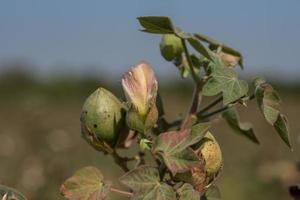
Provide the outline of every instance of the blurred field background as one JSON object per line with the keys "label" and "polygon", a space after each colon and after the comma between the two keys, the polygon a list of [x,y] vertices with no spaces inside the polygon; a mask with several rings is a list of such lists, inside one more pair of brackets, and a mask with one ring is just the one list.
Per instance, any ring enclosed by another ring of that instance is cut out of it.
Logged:
{"label": "blurred field background", "polygon": [[[189,32],[201,32],[219,40],[241,51],[245,59],[245,71],[237,70],[249,82],[257,74],[261,74],[274,84],[281,95],[283,102],[282,110],[289,117],[293,149],[292,153],[282,142],[271,127],[264,120],[253,102],[246,108],[239,108],[242,120],[252,122],[261,145],[257,146],[246,139],[232,132],[220,117],[213,120],[213,131],[223,150],[224,170],[218,182],[224,200],[289,200],[288,186],[300,182],[300,142],[300,125],[299,121],[300,105],[300,70],[299,66],[300,0],[258,0],[246,1],[234,0],[218,1],[180,0],[161,0],[104,1],[56,0],[46,1],[28,0],[24,1],[10,0],[0,2],[0,183],[18,189],[31,200],[53,200],[60,199],[59,190],[61,183],[78,169],[85,166],[92,165],[100,168],[106,177],[115,181],[122,172],[111,159],[95,151],[81,138],[79,119],[81,108],[86,97],[100,86],[109,89],[119,98],[123,98],[120,83],[121,75],[132,65],[144,59],[152,65],[158,77],[160,91],[163,98],[168,120],[178,119],[186,113],[192,91],[191,83],[180,79],[175,68],[160,56],[159,47],[159,37],[139,32],[136,17],[144,15],[163,15],[171,17],[176,25]],[[203,105],[208,102],[205,98]],[[121,199],[118,195],[114,199]]]}

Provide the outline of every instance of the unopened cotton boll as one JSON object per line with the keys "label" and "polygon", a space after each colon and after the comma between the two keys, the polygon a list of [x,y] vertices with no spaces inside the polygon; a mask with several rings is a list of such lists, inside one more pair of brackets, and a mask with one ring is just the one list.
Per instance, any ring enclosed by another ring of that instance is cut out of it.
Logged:
{"label": "unopened cotton boll", "polygon": [[94,147],[99,150],[107,151],[109,147],[113,148],[117,143],[119,135],[124,125],[125,118],[124,113],[121,102],[109,91],[103,88],[99,88],[89,96],[86,100],[83,106],[81,116],[82,133],[84,138]]}

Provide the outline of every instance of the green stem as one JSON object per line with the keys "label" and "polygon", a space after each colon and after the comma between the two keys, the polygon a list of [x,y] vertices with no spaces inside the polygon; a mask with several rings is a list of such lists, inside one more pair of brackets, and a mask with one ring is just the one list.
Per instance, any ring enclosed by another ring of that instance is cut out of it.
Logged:
{"label": "green stem", "polygon": [[163,180],[164,177],[166,173],[167,169],[166,165],[162,162],[161,164],[160,162],[159,169],[159,175],[161,180]]}
{"label": "green stem", "polygon": [[197,76],[196,72],[195,72],[193,64],[189,53],[188,50],[185,39],[182,39],[181,37],[181,41],[185,55],[187,59],[188,64],[191,72],[192,77],[196,83],[199,83],[201,81],[199,77],[200,76]]}
{"label": "green stem", "polygon": [[223,100],[223,96],[220,97],[216,99],[212,102],[199,111],[197,115],[198,115],[202,116],[200,115],[204,113],[216,105]]}
{"label": "green stem", "polygon": [[187,128],[191,126],[193,122],[193,118],[195,118],[200,102],[202,96],[201,93],[203,82],[200,78],[196,73],[187,47],[185,39],[180,38],[182,39],[181,40],[185,55],[186,56],[188,65],[193,79],[195,83],[195,87],[194,90],[192,103],[190,108],[189,112],[186,117],[183,121],[180,128],[182,130]]}
{"label": "green stem", "polygon": [[230,108],[232,106],[226,106],[224,107],[223,107],[214,111],[211,112],[207,114],[201,115],[200,114],[201,118],[201,119],[205,119],[210,117],[214,115],[222,112]]}
{"label": "green stem", "polygon": [[192,126],[194,119],[197,118],[197,114],[198,108],[199,107],[202,96],[201,93],[202,88],[202,84],[196,84],[194,91],[193,98],[193,100],[188,114],[185,119],[184,119],[180,128],[182,130],[183,130]]}
{"label": "green stem", "polygon": [[[198,115],[200,117],[202,118],[200,119],[205,119],[217,114],[225,111],[233,106],[232,104],[228,104],[230,105],[223,106],[223,107],[209,113],[202,115],[201,114],[199,111]],[[255,98],[255,93],[253,93],[249,98],[249,100],[251,100]],[[233,103],[237,102],[241,99],[239,99],[234,102]]]}

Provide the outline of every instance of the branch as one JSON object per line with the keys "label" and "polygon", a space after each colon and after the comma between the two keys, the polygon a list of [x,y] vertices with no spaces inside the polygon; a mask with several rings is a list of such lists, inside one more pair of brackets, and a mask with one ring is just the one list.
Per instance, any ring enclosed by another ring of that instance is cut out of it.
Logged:
{"label": "branch", "polygon": [[220,97],[216,99],[212,102],[199,111],[197,115],[200,115],[204,113],[209,110],[209,109],[213,107],[223,100],[223,96]]}
{"label": "branch", "polygon": [[114,188],[112,188],[111,186],[110,191],[113,192],[123,195],[127,197],[132,197],[133,195],[133,193],[124,191]]}
{"label": "branch", "polygon": [[[231,104],[224,106],[221,108],[211,112],[207,114],[201,115],[201,112],[198,113],[198,116],[202,118],[200,119],[204,119],[210,117],[214,115],[222,112],[232,107],[233,105],[233,103],[235,103],[239,101],[241,99],[239,99],[235,101]],[[249,98],[249,100],[251,100],[255,98],[255,93],[253,93]],[[216,101],[219,100],[218,98]]]}
{"label": "branch", "polygon": [[135,165],[135,169],[136,168],[141,165],[144,165],[145,163],[145,158],[144,160],[145,153],[141,151],[139,151],[137,156],[135,156],[135,160],[137,161]]}
{"label": "branch", "polygon": [[129,170],[129,169],[127,165],[127,161],[131,160],[130,159],[121,157],[118,153],[114,150],[112,154],[111,154],[114,159],[115,163],[121,167],[124,172],[128,172]]}
{"label": "branch", "polygon": [[185,119],[184,119],[180,128],[182,130],[186,129],[187,128],[193,124],[193,120],[197,118],[197,113],[200,102],[202,97],[201,93],[202,87],[202,81],[195,86],[193,97],[192,103],[188,114]]}
{"label": "branch", "polygon": [[202,120],[203,119],[208,118],[214,115],[222,112],[230,108],[231,106],[232,108],[232,105],[228,106],[230,105],[226,106],[211,112],[207,114],[201,115],[200,114]]}
{"label": "branch", "polygon": [[180,128],[182,130],[190,126],[193,122],[193,118],[195,118],[197,113],[201,98],[202,95],[200,93],[202,89],[203,83],[203,82],[196,73],[189,53],[188,50],[185,39],[180,38],[182,39],[181,40],[185,55],[187,59],[188,65],[191,72],[192,77],[195,83],[195,86],[194,90],[193,99],[189,112],[185,119],[184,119]]}
{"label": "branch", "polygon": [[190,55],[188,51],[185,39],[180,38],[182,39],[181,40],[184,52],[187,59],[188,64],[191,72],[192,77],[196,83],[199,83],[200,82],[200,78],[197,75],[194,69],[194,67],[192,61],[190,57]]}
{"label": "branch", "polygon": [[167,169],[166,164],[165,166],[164,162],[161,162],[159,165],[159,169],[158,167],[159,171],[159,175],[161,180],[163,180],[164,177],[166,173]]}

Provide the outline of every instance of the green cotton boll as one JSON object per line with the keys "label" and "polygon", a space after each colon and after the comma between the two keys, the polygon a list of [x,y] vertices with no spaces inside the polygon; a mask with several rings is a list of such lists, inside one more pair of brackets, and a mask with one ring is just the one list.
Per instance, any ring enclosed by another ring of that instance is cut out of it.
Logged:
{"label": "green cotton boll", "polygon": [[183,51],[183,47],[182,44],[181,39],[176,36],[173,34],[164,34],[162,37],[161,41],[160,46],[161,55],[168,61],[172,61],[175,57],[180,56]]}
{"label": "green cotton boll", "polygon": [[81,116],[81,121],[84,126],[88,131],[90,135],[96,135],[97,139],[113,147],[117,143],[118,137],[123,127],[124,123],[124,114],[122,106],[120,101],[109,91],[103,88],[99,88],[89,96],[86,100],[83,106]]}

